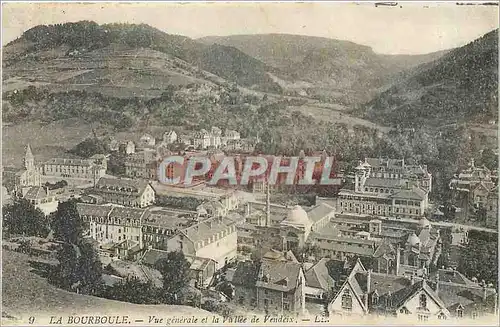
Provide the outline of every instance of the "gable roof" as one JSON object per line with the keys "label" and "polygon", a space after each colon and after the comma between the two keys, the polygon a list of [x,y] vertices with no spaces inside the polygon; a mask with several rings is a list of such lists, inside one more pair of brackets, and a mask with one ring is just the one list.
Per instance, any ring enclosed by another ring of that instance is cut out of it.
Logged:
{"label": "gable roof", "polygon": [[307,211],[308,218],[314,223],[320,220],[329,214],[333,211],[335,211],[335,208],[326,203],[322,202]]}
{"label": "gable roof", "polygon": [[259,287],[285,292],[295,289],[297,286],[301,268],[302,270],[300,263],[289,261],[280,261],[265,259],[263,259],[260,266],[259,275],[267,277],[269,278],[266,280],[257,280],[256,286]]}
{"label": "gable roof", "polygon": [[326,291],[330,289],[335,285],[335,281],[330,275],[327,265],[328,259],[323,257],[319,262],[306,271],[305,276],[306,284],[307,286],[322,289]]}
{"label": "gable roof", "polygon": [[442,309],[440,310],[445,310],[449,314],[447,311],[446,306],[443,302],[435,292],[428,284],[425,280],[420,280],[409,287],[403,288],[396,292],[391,295],[390,298],[389,309],[398,310],[409,300],[415,296],[417,292],[423,291]]}
{"label": "gable roof", "polygon": [[30,187],[26,194],[25,193],[24,198],[30,200],[43,199],[47,197],[47,193],[44,187]]}

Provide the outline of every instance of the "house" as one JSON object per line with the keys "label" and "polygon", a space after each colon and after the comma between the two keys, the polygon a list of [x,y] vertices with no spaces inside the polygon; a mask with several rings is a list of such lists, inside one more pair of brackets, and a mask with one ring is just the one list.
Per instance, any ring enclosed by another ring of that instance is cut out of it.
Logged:
{"label": "house", "polygon": [[237,249],[237,238],[236,223],[239,218],[223,217],[212,217],[199,222],[179,231],[179,233],[167,241],[167,248],[170,251],[180,250],[186,255],[211,259],[216,262],[216,269],[220,269],[236,259]]}
{"label": "house", "polygon": [[154,147],[156,143],[156,139],[152,136],[151,135],[146,133],[139,139],[139,146],[143,148],[147,148]]}
{"label": "house", "polygon": [[[123,257],[129,257],[129,254],[134,255],[143,248],[142,220],[146,214],[145,210],[135,208],[119,207],[78,203],[77,206],[78,213],[84,222],[88,223],[89,232],[89,236],[93,239],[97,241],[99,245],[112,245],[106,248],[114,254]],[[129,240],[130,242],[122,243]]]}
{"label": "house", "polygon": [[305,307],[305,281],[303,271],[300,263],[281,257],[278,259],[271,259],[264,256],[260,262],[253,262],[249,261],[239,262],[230,281],[235,286],[234,300],[238,304],[252,309],[269,313],[304,313]]}
{"label": "house", "polygon": [[136,152],[127,156],[125,160],[125,176],[132,178],[139,178],[151,180],[157,180],[157,169],[156,152],[151,149],[146,149],[142,151]]}
{"label": "house", "polygon": [[31,187],[26,187],[22,189],[22,197],[27,200],[33,205],[37,208],[41,210],[45,215],[49,215],[51,213],[56,211],[59,203],[55,193],[51,191],[44,187],[38,186],[33,186]]}
{"label": "house", "polygon": [[155,193],[152,187],[147,181],[139,179],[111,178],[106,178],[104,177],[99,179],[99,180],[94,188],[91,192],[96,194],[102,197],[103,201],[121,205],[142,208],[153,204],[155,200]]}
{"label": "house", "polygon": [[458,174],[453,177],[450,181],[449,186],[453,193],[455,198],[456,204],[461,208],[460,215],[467,217],[471,214],[476,213],[479,208],[486,208],[488,211],[488,198],[491,193],[495,193],[496,187],[492,172],[487,168],[483,166],[478,168],[475,164],[474,159],[471,159],[467,168],[463,170]]}
{"label": "house", "polygon": [[163,134],[163,143],[166,144],[171,144],[176,142],[178,138],[178,136],[176,132],[172,130],[168,131]]}
{"label": "house", "polygon": [[452,318],[465,318],[468,313],[468,318],[475,318],[481,315],[490,315],[495,313],[497,306],[495,289],[474,283],[463,276],[441,269],[433,275],[427,275],[422,278],[413,276],[405,277],[378,273],[374,273],[371,269],[367,270],[359,260],[354,266],[328,306],[330,317],[347,316],[365,316],[370,315],[396,318],[401,320],[419,322],[446,320]]}
{"label": "house", "polygon": [[[209,286],[214,276],[216,269],[216,261],[207,258],[203,258],[192,256],[185,256],[186,260],[190,263],[191,278],[195,281],[195,285],[200,288],[204,288]],[[141,260],[145,264],[154,267],[157,261],[163,258],[166,258],[169,252],[155,249],[148,249],[145,253]]]}

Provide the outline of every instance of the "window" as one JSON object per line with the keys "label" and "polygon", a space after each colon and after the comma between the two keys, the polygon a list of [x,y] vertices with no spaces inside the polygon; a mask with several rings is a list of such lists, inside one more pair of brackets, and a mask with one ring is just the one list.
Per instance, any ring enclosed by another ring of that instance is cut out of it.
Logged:
{"label": "window", "polygon": [[244,297],[242,296],[240,296],[238,300],[238,303],[241,305],[243,305],[244,301]]}
{"label": "window", "polygon": [[420,308],[426,308],[427,306],[427,298],[425,294],[421,294],[419,297],[419,300]]}
{"label": "window", "polygon": [[342,309],[350,311],[352,310],[352,297],[348,289],[346,289],[343,294],[341,299],[342,303],[341,302]]}
{"label": "window", "polygon": [[446,315],[445,314],[441,312],[441,313],[438,314],[438,319],[443,320],[447,319],[446,318]]}
{"label": "window", "polygon": [[421,321],[428,321],[428,316],[426,315],[419,314],[418,316],[418,320]]}
{"label": "window", "polygon": [[472,319],[476,319],[478,317],[478,313],[475,311],[473,312],[472,313]]}
{"label": "window", "polygon": [[290,304],[288,302],[284,302],[283,305],[283,310],[288,311],[290,311]]}
{"label": "window", "polygon": [[463,318],[463,314],[464,314],[463,308],[459,307],[458,309],[457,307],[457,315],[459,318]]}

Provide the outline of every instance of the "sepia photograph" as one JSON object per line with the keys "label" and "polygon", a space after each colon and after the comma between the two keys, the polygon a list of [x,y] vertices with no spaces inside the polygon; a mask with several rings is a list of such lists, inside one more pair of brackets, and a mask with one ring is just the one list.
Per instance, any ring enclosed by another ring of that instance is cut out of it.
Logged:
{"label": "sepia photograph", "polygon": [[371,1],[251,2],[2,1],[1,74],[1,296],[2,326],[260,326],[321,326],[342,325],[371,326],[499,326],[498,222],[499,0],[484,2],[377,2]]}

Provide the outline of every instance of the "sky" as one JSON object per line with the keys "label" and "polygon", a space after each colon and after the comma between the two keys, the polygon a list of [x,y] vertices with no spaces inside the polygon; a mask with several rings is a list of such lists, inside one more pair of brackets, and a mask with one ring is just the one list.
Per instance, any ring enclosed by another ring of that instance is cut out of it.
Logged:
{"label": "sky", "polygon": [[2,44],[4,45],[20,36],[26,30],[37,25],[92,20],[100,24],[117,22],[126,23],[145,23],[171,34],[178,34],[194,38],[216,35],[283,33],[326,37],[336,39],[346,40],[369,46],[377,53],[392,54],[422,54],[462,46],[498,27],[498,6],[464,5],[459,6],[454,3],[401,3],[395,7],[375,7],[374,3],[242,3],[60,3],[2,3]]}

